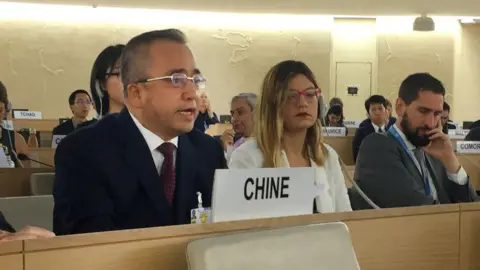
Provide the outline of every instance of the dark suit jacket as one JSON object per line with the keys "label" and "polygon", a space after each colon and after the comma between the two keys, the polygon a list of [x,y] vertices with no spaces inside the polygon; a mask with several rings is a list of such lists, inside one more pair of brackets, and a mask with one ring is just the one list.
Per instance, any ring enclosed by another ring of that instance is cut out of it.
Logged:
{"label": "dark suit jacket", "polygon": [[355,135],[352,142],[352,145],[353,157],[355,163],[357,158],[360,147],[360,146],[364,139],[369,135],[376,132],[372,124],[367,124],[362,127],[358,128],[355,133]]}
{"label": "dark suit jacket", "polygon": [[[359,128],[369,125],[371,125],[371,119],[368,118],[366,119],[360,123]],[[390,127],[395,124],[397,119],[394,117],[390,117],[389,119],[389,123],[387,125],[387,130]]]}
{"label": "dark suit jacket", "polygon": [[[72,119],[70,119],[60,124],[53,129],[52,134],[53,135],[68,135],[74,131],[76,130],[73,124],[73,123]],[[87,121],[82,123],[77,126],[77,129],[81,127],[85,127],[92,124],[93,123],[97,121],[95,119],[91,119],[93,120]]]}
{"label": "dark suit jacket", "polygon": [[202,132],[205,132],[207,127],[211,125],[219,123],[219,121],[217,116],[214,112],[212,118],[210,118],[207,112],[203,113],[200,112],[197,117],[194,124],[194,128]]}
{"label": "dark suit jacket", "polygon": [[3,215],[1,211],[0,214],[0,230],[6,231],[9,232],[15,232],[14,228],[9,224]]}
{"label": "dark suit jacket", "polygon": [[[426,196],[424,186],[423,179],[415,164],[410,157],[404,150],[398,141],[389,134],[381,134],[375,133],[365,138],[361,145],[356,165],[354,179],[358,185],[371,200],[381,208],[399,207],[429,205],[434,204],[434,199],[430,196]],[[447,173],[442,163],[432,157],[427,155],[427,167],[431,175],[438,194],[438,199],[441,204],[449,203],[470,202],[475,200],[476,196],[474,191],[469,183],[465,185],[459,185],[448,179]],[[354,209],[364,209],[369,208],[365,201],[359,197],[358,193],[353,192],[351,202]]]}
{"label": "dark suit jacket", "polygon": [[[352,143],[353,158],[355,162],[357,158],[361,143],[362,143],[365,138],[369,135],[376,132],[372,124],[370,119],[366,119],[361,123],[359,128],[357,129],[354,137]],[[391,126],[395,124],[396,120],[396,118],[391,117],[389,122],[385,129],[386,132]]]}
{"label": "dark suit jacket", "polygon": [[473,128],[475,129],[471,129],[465,138],[465,141],[480,141],[480,128]]}
{"label": "dark suit jacket", "polygon": [[207,135],[195,130],[178,138],[178,148],[176,154],[176,186],[173,207],[168,205],[163,192],[163,183],[155,167],[148,145],[126,109],[120,113],[107,116],[93,125],[79,130],[66,137],[59,145],[55,153],[56,174],[54,186],[54,232],[58,235],[173,225],[190,223],[190,213],[192,208],[197,208],[197,192],[201,192],[204,206],[210,206],[215,169],[227,168],[223,150],[218,141]]}

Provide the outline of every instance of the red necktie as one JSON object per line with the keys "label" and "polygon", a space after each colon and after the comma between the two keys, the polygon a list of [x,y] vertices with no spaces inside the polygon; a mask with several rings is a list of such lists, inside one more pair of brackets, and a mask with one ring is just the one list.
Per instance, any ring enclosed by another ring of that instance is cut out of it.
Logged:
{"label": "red necktie", "polygon": [[169,142],[165,142],[157,148],[163,155],[164,157],[163,163],[161,168],[160,175],[164,183],[164,190],[165,196],[170,205],[172,205],[175,191],[175,185],[176,183],[175,178],[174,155],[175,145]]}

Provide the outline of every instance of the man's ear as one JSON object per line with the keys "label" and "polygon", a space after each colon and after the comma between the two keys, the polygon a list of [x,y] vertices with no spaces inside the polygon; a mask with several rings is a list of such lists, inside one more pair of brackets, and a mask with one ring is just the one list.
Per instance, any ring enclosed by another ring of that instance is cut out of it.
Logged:
{"label": "man's ear", "polygon": [[404,113],[406,109],[406,105],[404,101],[400,98],[397,98],[395,104],[395,111],[397,115],[398,116],[402,116]]}
{"label": "man's ear", "polygon": [[142,87],[141,84],[130,84],[127,86],[127,90],[124,94],[125,96],[125,100],[132,106],[137,107],[141,107],[145,98],[144,96],[146,91],[142,91]]}
{"label": "man's ear", "polygon": [[70,108],[73,115],[74,111],[74,109],[73,111],[74,105],[70,105]]}

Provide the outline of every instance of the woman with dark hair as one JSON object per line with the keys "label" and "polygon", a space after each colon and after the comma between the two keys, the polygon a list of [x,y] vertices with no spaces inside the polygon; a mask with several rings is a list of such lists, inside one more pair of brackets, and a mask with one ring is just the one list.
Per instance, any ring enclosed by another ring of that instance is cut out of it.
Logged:
{"label": "woman with dark hair", "polygon": [[344,119],[343,110],[342,106],[338,105],[333,105],[335,106],[330,107],[325,117],[325,122],[327,127],[345,127],[343,123]]}
{"label": "woman with dark hair", "polygon": [[94,63],[91,74],[90,83],[91,94],[93,99],[98,116],[98,118],[111,113],[118,113],[123,109],[124,103],[123,86],[120,77],[120,57],[126,45],[119,44],[114,46],[110,46],[104,49],[98,56]]}
{"label": "woman with dark hair", "polygon": [[23,154],[28,156],[28,146],[24,138],[18,133],[11,130],[6,129],[3,122],[7,116],[10,111],[10,107],[8,97],[7,90],[4,84],[0,80],[0,123],[1,121],[0,130],[0,146],[3,150],[12,167],[21,167],[21,161],[17,159],[17,154]]}
{"label": "woman with dark hair", "polygon": [[318,188],[315,195],[313,211],[322,213],[352,211],[338,155],[333,148],[323,142],[322,128],[319,113],[319,97],[321,92],[317,82],[311,70],[302,62],[290,60],[279,63],[271,68],[264,80],[254,123],[254,138],[248,140],[233,151],[229,164],[229,168],[237,169],[256,168],[276,168],[311,167],[316,168],[315,184]]}

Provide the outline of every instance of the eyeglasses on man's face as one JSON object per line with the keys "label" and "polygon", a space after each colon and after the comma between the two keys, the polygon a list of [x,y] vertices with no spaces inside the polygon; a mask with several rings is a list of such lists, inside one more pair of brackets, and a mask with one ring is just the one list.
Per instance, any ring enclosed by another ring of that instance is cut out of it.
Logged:
{"label": "eyeglasses on man's face", "polygon": [[85,100],[79,99],[80,100],[76,100],[75,103],[77,105],[90,105],[93,103],[89,100]]}
{"label": "eyeglasses on man's face", "polygon": [[188,82],[192,82],[197,90],[200,89],[204,89],[206,85],[206,79],[201,74],[197,74],[191,77],[187,76],[186,74],[180,73],[175,73],[169,76],[156,77],[137,81],[137,83],[144,83],[162,80],[170,80],[173,86],[177,88],[184,88]]}

